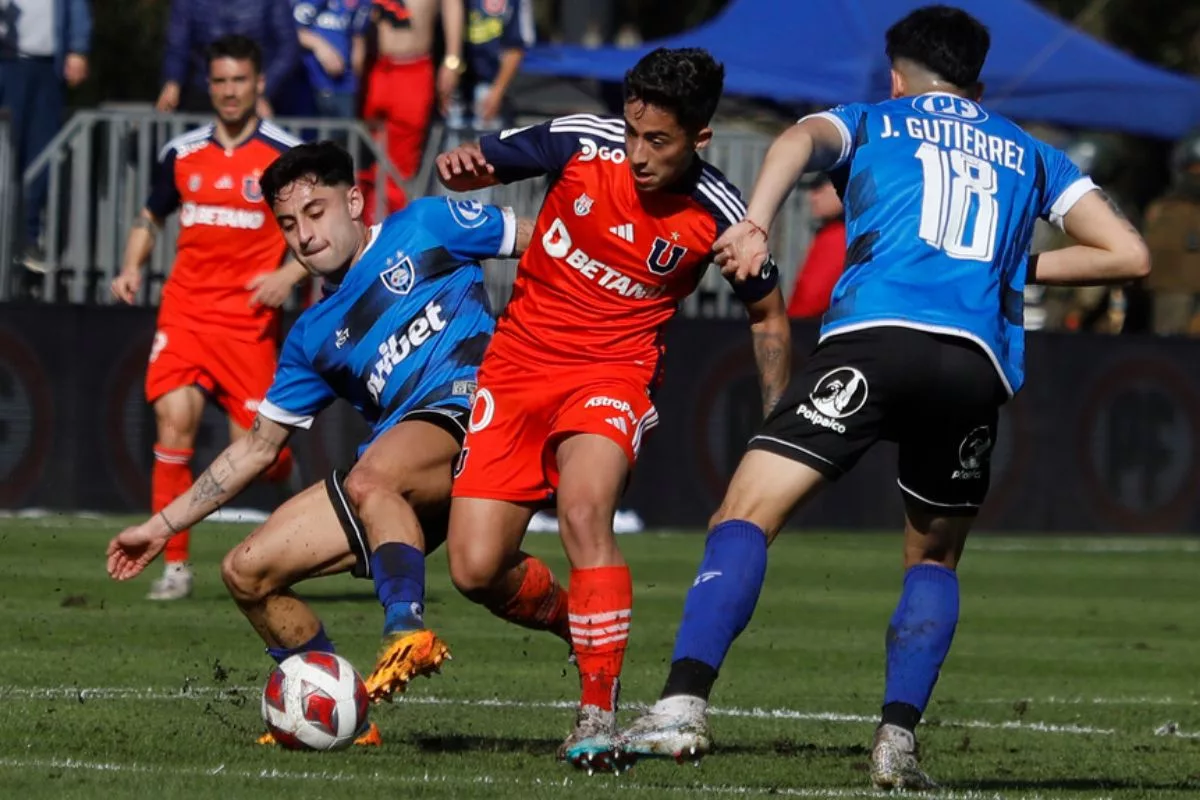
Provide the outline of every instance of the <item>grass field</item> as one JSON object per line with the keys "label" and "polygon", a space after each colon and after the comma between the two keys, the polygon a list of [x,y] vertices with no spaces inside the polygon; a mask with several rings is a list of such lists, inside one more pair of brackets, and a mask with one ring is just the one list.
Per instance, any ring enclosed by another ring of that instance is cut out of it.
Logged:
{"label": "grass field", "polygon": [[[566,797],[868,797],[867,751],[882,689],[883,632],[899,591],[899,541],[887,535],[786,535],[773,547],[768,582],[750,630],[737,642],[713,697],[717,753],[698,768],[643,762],[621,777],[587,777],[553,761],[553,750],[569,729],[577,686],[562,643],[506,626],[455,595],[440,554],[431,559],[428,618],[450,643],[455,659],[440,676],[415,684],[403,700],[374,710],[386,746],[325,755],[258,747],[260,688],[271,663],[225,593],[215,565],[246,528],[235,525],[202,525],[193,537],[200,578],[192,601],[159,605],[143,601],[147,580],[117,586],[103,572],[104,544],[122,521],[60,518],[0,522],[0,798],[340,797],[505,798]],[[936,797],[1200,797],[1200,590],[1200,541],[1180,539],[1062,539],[989,537],[974,540],[962,568],[963,620],[922,731],[925,766],[946,787]],[[621,539],[635,578],[634,624],[624,683],[625,708],[654,699],[665,675],[676,623],[703,544],[695,534],[649,534]],[[382,620],[370,584],[338,577],[305,586],[341,651],[365,673],[371,665]],[[531,536],[529,548],[563,570],[556,537]]]}

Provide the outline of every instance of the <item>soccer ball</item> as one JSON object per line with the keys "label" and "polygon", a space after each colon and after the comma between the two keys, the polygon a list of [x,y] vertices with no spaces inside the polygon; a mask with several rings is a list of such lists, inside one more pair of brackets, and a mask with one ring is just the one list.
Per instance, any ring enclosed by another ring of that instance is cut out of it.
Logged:
{"label": "soccer ball", "polygon": [[262,717],[278,744],[290,749],[328,751],[346,748],[366,728],[368,721],[368,694],[363,680],[349,661],[335,654],[322,652],[307,652],[291,656],[278,665],[269,676],[262,696]]}

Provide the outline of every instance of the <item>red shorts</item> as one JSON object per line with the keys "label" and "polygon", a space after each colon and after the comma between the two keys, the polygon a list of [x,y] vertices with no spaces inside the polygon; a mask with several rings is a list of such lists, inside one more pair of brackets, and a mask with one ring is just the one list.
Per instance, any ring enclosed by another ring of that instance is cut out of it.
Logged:
{"label": "red shorts", "polygon": [[600,365],[572,368],[556,368],[518,363],[489,354],[480,368],[468,431],[457,468],[452,496],[541,503],[551,498],[558,485],[556,446],[570,435],[583,433],[604,436],[620,446],[633,467],[645,433],[657,424],[658,414],[648,394],[646,370]]}
{"label": "red shorts", "polygon": [[[419,170],[427,131],[435,101],[435,69],[432,61],[427,55],[407,62],[380,56],[367,74],[363,113],[363,118],[368,121],[381,120],[385,123],[387,154],[400,176],[406,180],[414,177]],[[407,201],[403,188],[388,179],[383,187],[371,185],[372,193],[367,207],[374,211],[374,192],[385,191],[389,211],[395,211],[405,206]]]}
{"label": "red shorts", "polygon": [[156,332],[149,359],[145,387],[147,401],[152,403],[169,392],[184,386],[196,385],[210,395],[224,408],[230,419],[242,428],[249,429],[255,417],[259,403],[272,383],[277,359],[276,344],[270,337],[255,342],[197,333],[186,328],[163,325]]}

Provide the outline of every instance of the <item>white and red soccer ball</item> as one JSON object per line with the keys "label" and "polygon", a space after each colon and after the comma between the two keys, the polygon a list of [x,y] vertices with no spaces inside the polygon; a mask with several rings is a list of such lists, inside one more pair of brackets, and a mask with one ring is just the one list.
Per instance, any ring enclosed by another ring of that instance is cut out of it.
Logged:
{"label": "white and red soccer ball", "polygon": [[269,730],[279,744],[289,749],[329,751],[347,747],[365,730],[368,723],[368,694],[363,680],[348,660],[335,654],[320,652],[307,652],[291,656],[278,665],[269,676],[262,696],[262,716]]}

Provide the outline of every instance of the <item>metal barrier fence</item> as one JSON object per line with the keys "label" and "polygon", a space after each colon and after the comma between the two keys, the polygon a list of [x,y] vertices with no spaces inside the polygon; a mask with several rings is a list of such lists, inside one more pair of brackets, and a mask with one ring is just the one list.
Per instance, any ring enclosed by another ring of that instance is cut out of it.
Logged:
{"label": "metal barrier fence", "polygon": [[[143,107],[112,107],[76,112],[47,148],[25,170],[21,184],[27,187],[42,173],[48,173],[49,195],[45,231],[46,273],[32,283],[33,295],[44,302],[113,303],[107,287],[120,268],[127,231],[149,193],[158,150],[169,140],[212,119],[208,114],[160,114]],[[419,173],[408,181],[402,180],[387,157],[382,133],[357,120],[281,118],[272,121],[303,139],[335,138],[345,143],[359,165],[373,161],[377,170],[376,186],[386,179],[400,184],[410,198],[441,190],[432,169],[443,140],[443,128],[434,125]],[[705,156],[745,193],[749,193],[770,138],[744,131],[725,131],[717,135]],[[795,191],[786,203],[775,228],[772,242],[785,288],[790,288],[800,257],[810,238],[804,193]],[[740,306],[717,270],[712,267],[681,309],[690,317],[727,317],[740,315]],[[143,302],[156,305],[173,260],[179,220],[169,219],[151,257],[143,284]],[[536,216],[547,182],[543,179],[489,189],[489,202],[512,206],[519,215]],[[516,261],[488,264],[488,287],[495,308],[502,308],[510,293]],[[11,299],[16,282],[10,274],[14,238],[11,224],[0,226],[0,300]],[[8,221],[19,202],[8,190],[16,181],[0,183],[0,209]],[[377,191],[376,219],[383,217],[385,192]],[[0,158],[8,151],[0,141]]]}

